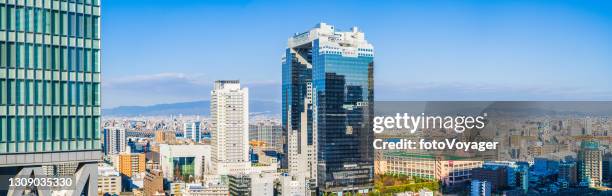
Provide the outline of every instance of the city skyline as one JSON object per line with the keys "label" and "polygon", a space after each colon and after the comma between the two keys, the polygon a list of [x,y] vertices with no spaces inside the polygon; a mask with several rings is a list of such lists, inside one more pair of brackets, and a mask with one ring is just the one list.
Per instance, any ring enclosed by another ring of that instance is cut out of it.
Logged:
{"label": "city skyline", "polygon": [[[612,191],[612,99],[610,40],[612,14],[591,2],[510,2],[488,1],[391,2],[384,4],[348,1],[276,2],[239,1],[172,2],[153,0],[116,1],[101,5],[101,0],[0,0],[0,175],[0,195],[175,195],[259,195],[324,196],[357,195],[475,195],[608,194]],[[109,108],[121,105],[148,105],[174,102],[150,107],[118,107],[114,116]],[[100,21],[110,15],[110,23]]]}
{"label": "city skyline", "polygon": [[[252,88],[252,100],[270,100],[280,102],[280,69],[277,58],[286,46],[285,37],[320,22],[335,24],[339,29],[347,30],[354,25],[368,32],[370,39],[378,44],[376,77],[377,100],[609,100],[612,96],[609,77],[604,75],[611,72],[612,59],[606,51],[610,51],[610,14],[605,11],[609,3],[540,1],[536,2],[479,2],[475,1],[455,2],[391,2],[386,4],[334,2],[316,3],[235,1],[177,2],[170,5],[157,0],[144,4],[138,1],[103,1],[107,15],[102,20],[104,44],[103,109],[125,105],[146,105],[201,100],[206,100],[213,81],[219,79],[239,79]],[[317,15],[293,15],[287,12],[320,9]],[[333,9],[339,6],[351,9]],[[123,44],[135,46],[126,49]],[[145,101],[136,97],[147,96]],[[242,58],[232,58],[239,54]]]}

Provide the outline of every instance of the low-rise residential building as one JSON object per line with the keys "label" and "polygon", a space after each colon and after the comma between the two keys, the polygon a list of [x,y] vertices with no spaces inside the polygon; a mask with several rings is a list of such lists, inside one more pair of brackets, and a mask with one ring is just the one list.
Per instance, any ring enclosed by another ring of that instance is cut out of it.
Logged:
{"label": "low-rise residential building", "polygon": [[109,165],[99,165],[98,168],[98,194],[102,194],[117,195],[121,193],[122,186],[122,182],[120,173],[111,166]]}

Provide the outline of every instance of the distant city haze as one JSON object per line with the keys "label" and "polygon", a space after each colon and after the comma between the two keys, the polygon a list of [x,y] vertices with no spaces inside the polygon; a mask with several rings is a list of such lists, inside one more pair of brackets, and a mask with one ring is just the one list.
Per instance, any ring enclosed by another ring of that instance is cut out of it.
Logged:
{"label": "distant city haze", "polygon": [[570,2],[548,1],[493,2],[485,1],[398,1],[385,3],[341,1],[175,1],[171,4],[157,0],[150,1],[137,0],[133,1],[102,1],[105,16],[102,20],[102,62],[103,66],[102,107],[106,109],[121,106],[139,106],[157,104],[208,100],[214,79],[239,79],[243,85],[250,89],[250,100],[281,102],[281,69],[279,57],[283,54],[288,36],[321,22],[333,24],[344,31],[355,25],[368,34],[366,38],[377,46],[375,76],[376,100],[612,100],[612,54],[611,2],[575,1]]}

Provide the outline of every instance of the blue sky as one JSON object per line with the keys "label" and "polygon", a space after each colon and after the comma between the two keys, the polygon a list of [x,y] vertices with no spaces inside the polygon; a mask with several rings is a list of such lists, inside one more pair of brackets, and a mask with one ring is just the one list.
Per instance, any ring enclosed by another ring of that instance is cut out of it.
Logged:
{"label": "blue sky", "polygon": [[103,79],[102,92],[103,109],[124,105],[145,105],[209,99],[212,82],[218,79],[239,79],[250,88],[251,99],[280,101],[281,59],[288,38],[295,33],[305,31],[319,22],[325,22],[347,30],[352,26],[358,26],[375,48],[375,94],[377,100],[612,100],[612,7],[612,3],[604,1],[291,1],[222,1],[104,0],[102,4],[102,75]]}

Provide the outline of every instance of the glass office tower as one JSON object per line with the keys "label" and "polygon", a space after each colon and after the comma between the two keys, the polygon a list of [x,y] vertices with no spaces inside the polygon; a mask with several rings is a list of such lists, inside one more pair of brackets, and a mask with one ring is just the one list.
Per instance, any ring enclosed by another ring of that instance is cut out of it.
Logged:
{"label": "glass office tower", "polygon": [[201,138],[201,122],[197,121],[195,122],[190,122],[184,123],[183,132],[183,137],[186,139],[190,139],[195,142],[200,142]]}
{"label": "glass office tower", "polygon": [[333,26],[322,23],[310,30],[296,35],[290,38],[283,64],[283,134],[285,138],[285,148],[287,167],[290,175],[304,177],[310,181],[318,193],[366,193],[373,187],[373,161],[374,157],[372,145],[373,133],[371,127],[373,112],[373,46],[365,40],[364,34],[355,27],[345,32],[336,30]]}
{"label": "glass office tower", "polygon": [[[0,0],[0,169],[4,174],[13,170],[21,175],[31,172],[36,173],[41,166],[61,162],[80,162],[78,176],[87,176],[88,170],[95,166],[87,165],[100,159],[100,12],[99,0]],[[18,195],[19,191],[10,193]]]}

